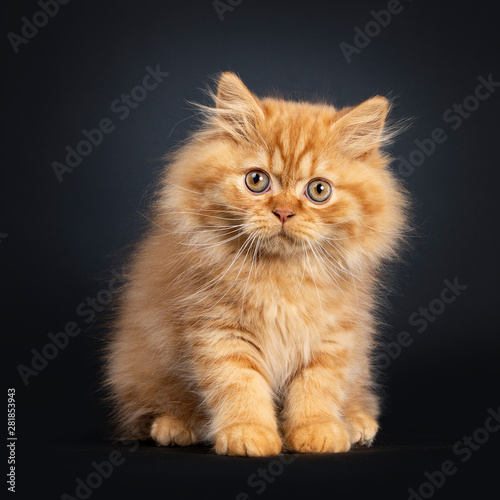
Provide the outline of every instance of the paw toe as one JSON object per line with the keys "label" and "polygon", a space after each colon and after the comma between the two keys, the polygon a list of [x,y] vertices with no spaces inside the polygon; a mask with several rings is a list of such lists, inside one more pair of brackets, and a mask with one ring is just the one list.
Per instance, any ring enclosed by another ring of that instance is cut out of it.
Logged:
{"label": "paw toe", "polygon": [[276,430],[256,424],[236,424],[220,431],[216,437],[215,448],[216,453],[221,454],[240,456],[264,456],[277,455],[281,450],[282,446],[281,439]]}
{"label": "paw toe", "polygon": [[162,415],[155,419],[151,427],[151,437],[159,444],[164,446],[175,445],[185,446],[197,443],[197,438],[195,434],[189,426],[181,420],[169,415]]}
{"label": "paw toe", "polygon": [[341,422],[335,421],[329,421],[325,422],[317,422],[303,425],[295,428],[288,434],[287,443],[290,450],[300,453],[331,453],[344,452],[349,450],[351,444],[348,433],[345,427]]}
{"label": "paw toe", "polygon": [[365,413],[358,413],[354,415],[349,415],[347,418],[351,443],[354,443],[366,445],[371,445],[379,428],[376,420],[372,417]]}

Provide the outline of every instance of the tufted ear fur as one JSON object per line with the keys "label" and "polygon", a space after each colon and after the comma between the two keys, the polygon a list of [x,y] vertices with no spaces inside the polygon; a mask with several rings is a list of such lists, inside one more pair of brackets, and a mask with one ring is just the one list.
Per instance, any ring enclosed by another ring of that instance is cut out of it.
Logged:
{"label": "tufted ear fur", "polygon": [[389,103],[387,99],[381,96],[377,96],[366,101],[353,108],[333,124],[333,140],[340,152],[354,159],[359,158],[373,150],[380,147],[387,139],[384,135],[384,128],[385,122],[389,109]]}
{"label": "tufted ear fur", "polygon": [[234,73],[228,72],[224,72],[220,77],[215,98],[215,109],[213,125],[222,129],[236,139],[240,139],[254,133],[257,122],[263,119],[264,115],[259,103],[258,98],[252,94],[238,77]]}

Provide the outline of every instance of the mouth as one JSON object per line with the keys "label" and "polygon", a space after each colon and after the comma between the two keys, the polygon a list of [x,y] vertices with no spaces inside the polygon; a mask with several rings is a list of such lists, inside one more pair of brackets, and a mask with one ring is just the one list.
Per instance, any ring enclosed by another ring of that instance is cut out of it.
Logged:
{"label": "mouth", "polygon": [[277,233],[274,236],[280,239],[284,239],[289,241],[293,241],[293,238],[287,233],[286,233],[284,229],[282,229]]}

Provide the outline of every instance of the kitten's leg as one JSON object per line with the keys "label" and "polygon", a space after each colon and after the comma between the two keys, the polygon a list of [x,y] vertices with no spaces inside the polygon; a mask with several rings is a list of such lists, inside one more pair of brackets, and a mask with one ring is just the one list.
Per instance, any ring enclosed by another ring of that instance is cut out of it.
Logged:
{"label": "kitten's leg", "polygon": [[288,385],[283,408],[285,440],[290,451],[305,453],[330,452],[343,452],[349,450],[351,443],[349,432],[342,419],[342,401],[345,390],[345,373],[347,369],[346,353],[340,349],[336,352],[330,349],[315,356],[311,363],[295,375]]}
{"label": "kitten's leg", "polygon": [[162,383],[156,383],[155,409],[154,418],[150,427],[150,437],[163,446],[176,445],[186,446],[198,443],[206,425],[206,417],[201,410],[201,402],[189,388],[178,371],[176,376],[163,377]]}
{"label": "kitten's leg", "polygon": [[[219,342],[203,346],[199,351],[196,362],[197,374],[199,382],[211,420],[211,429],[210,436],[215,442],[215,451],[220,454],[247,456],[259,456],[276,455],[281,451],[282,443],[279,434],[271,388],[259,363],[259,355],[256,348],[241,338],[244,334],[235,333],[223,334]],[[205,336],[213,338],[220,332]]]}
{"label": "kitten's leg", "polygon": [[195,432],[183,420],[168,414],[164,414],[155,418],[151,427],[151,437],[159,444],[164,446],[175,445],[186,446],[196,444],[199,440]]}
{"label": "kitten's leg", "polygon": [[379,410],[378,399],[369,388],[360,383],[354,383],[352,393],[346,401],[344,410],[345,420],[348,425],[352,444],[356,443],[371,446],[379,427],[377,421]]}

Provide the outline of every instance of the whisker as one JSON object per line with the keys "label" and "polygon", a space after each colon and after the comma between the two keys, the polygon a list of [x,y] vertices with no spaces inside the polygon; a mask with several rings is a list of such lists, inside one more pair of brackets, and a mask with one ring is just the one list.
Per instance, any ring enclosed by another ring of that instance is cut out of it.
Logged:
{"label": "whisker", "polygon": [[[323,258],[325,263],[328,267],[331,270],[341,279],[347,282],[347,280],[339,272],[344,272],[353,276],[351,272],[343,266],[331,255],[321,246],[319,244],[317,247],[323,254]],[[329,266],[332,264],[333,268]]]}
{"label": "whisker", "polygon": [[[183,245],[188,246],[192,246],[200,248],[215,248],[240,237],[244,235],[246,233],[243,231],[241,231],[234,235],[229,238],[222,241],[215,243],[217,244],[203,243],[180,243]],[[228,237],[229,234],[224,235]],[[218,235],[214,238],[215,240]]]}
{"label": "whisker", "polygon": [[[225,296],[229,293],[236,283],[242,271],[248,255],[253,243],[258,237],[258,231],[242,246],[242,252],[246,245],[246,250],[239,270],[237,274],[230,287],[226,291],[222,297],[213,305],[211,309],[213,309],[217,304],[223,300]],[[233,263],[237,260],[235,259]]]}
{"label": "whisker", "polygon": [[[311,276],[316,289],[318,299],[321,313],[322,320],[324,320],[322,305],[320,296],[319,292],[314,275],[310,261],[309,256],[306,252],[305,254],[307,257],[309,268],[311,272]],[[310,242],[308,240],[307,242],[314,254],[314,251]]]}
{"label": "whisker", "polygon": [[301,241],[303,249],[303,271],[301,280],[295,296],[294,298],[294,302],[296,300],[301,287],[304,279],[306,269],[305,264],[306,266],[305,253],[306,253],[305,248],[305,243],[302,241]]}
{"label": "whisker", "polygon": [[195,191],[193,191],[188,189],[170,182],[169,185],[173,186],[177,188],[194,194],[200,195],[203,194]]}
{"label": "whisker", "polygon": [[259,234],[259,238],[256,243],[254,252],[252,256],[251,266],[250,269],[246,282],[242,298],[242,305],[240,315],[240,320],[242,319],[243,315],[243,309],[245,301],[246,292],[250,278],[252,272],[253,266],[255,259],[257,250],[259,246],[259,243],[261,239],[261,237]]}
{"label": "whisker", "polygon": [[341,292],[346,299],[347,299],[342,288],[339,284],[335,278],[328,273],[324,267],[325,265],[329,269],[334,272],[334,274],[345,281],[347,281],[334,269],[318,254],[314,250],[311,244],[310,245],[317,262],[320,266],[320,268],[324,276],[332,282]]}
{"label": "whisker", "polygon": [[215,233],[237,228],[243,228],[256,223],[250,222],[248,223],[244,223],[231,225],[213,226],[193,226],[192,228],[185,230],[178,230],[166,231],[170,234],[188,234],[211,233]]}
{"label": "whisker", "polygon": [[[205,217],[213,218],[227,221],[231,220],[226,217],[221,217],[209,214],[202,214],[199,212],[180,211],[176,212],[168,212],[157,214],[160,215],[180,214],[197,215],[201,215]],[[226,212],[235,215],[234,212]],[[215,211],[220,213],[222,212],[220,211]]]}
{"label": "whisker", "polygon": [[[236,255],[231,263],[226,269],[223,274],[212,279],[203,289],[199,290],[194,294],[191,295],[190,298],[191,299],[195,296],[201,293],[212,286],[212,284],[214,288],[223,278],[227,274],[234,264],[238,258],[243,252],[247,246],[251,245],[251,243],[254,238],[255,237],[251,237],[244,243],[238,251]],[[241,271],[241,267],[237,275],[231,286],[228,290],[223,296],[215,305],[223,299],[232,287],[237,279]]]}
{"label": "whisker", "polygon": [[324,225],[331,225],[333,226],[342,224],[353,221],[353,220],[357,220],[361,218],[373,216],[373,214],[363,214],[349,219],[343,220],[333,223],[326,223],[322,221],[327,220],[329,219],[327,218],[322,218],[322,219],[321,223]]}

